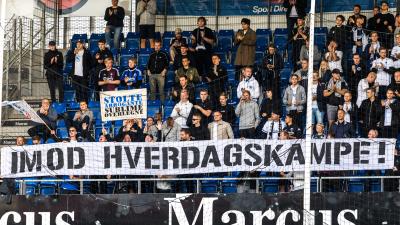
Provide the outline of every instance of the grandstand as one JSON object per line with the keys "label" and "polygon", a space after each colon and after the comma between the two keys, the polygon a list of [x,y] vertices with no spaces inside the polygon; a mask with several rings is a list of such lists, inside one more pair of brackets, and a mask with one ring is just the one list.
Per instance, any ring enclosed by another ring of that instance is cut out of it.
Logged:
{"label": "grandstand", "polygon": [[[32,12],[19,9],[24,4],[17,0],[2,1],[9,11],[1,20],[2,70],[2,103],[0,135],[2,185],[0,189],[0,198],[11,206],[0,206],[2,214],[12,207],[21,212],[20,204],[35,204],[44,196],[60,196],[59,202],[50,202],[41,212],[69,201],[77,203],[69,211],[79,211],[88,206],[88,211],[77,216],[77,224],[127,224],[131,217],[138,216],[140,223],[169,224],[189,224],[187,214],[197,224],[199,205],[203,206],[203,219],[199,217],[198,224],[220,224],[234,221],[228,213],[223,213],[220,220],[209,214],[237,209],[237,224],[250,224],[250,214],[254,216],[254,224],[262,224],[266,219],[284,224],[326,224],[400,224],[397,206],[399,188],[398,155],[400,148],[400,20],[398,2],[341,1],[316,3],[317,13],[310,16],[310,1],[296,0],[242,2],[237,0],[201,1],[122,0],[97,3],[91,0],[66,3],[62,0],[32,1]],[[118,207],[126,209],[143,208],[144,215],[137,212],[116,212]],[[211,211],[205,206],[213,203],[211,197],[220,198]],[[382,11],[374,13],[374,4]],[[263,214],[271,209],[274,216]],[[241,221],[240,210],[246,212]]]}

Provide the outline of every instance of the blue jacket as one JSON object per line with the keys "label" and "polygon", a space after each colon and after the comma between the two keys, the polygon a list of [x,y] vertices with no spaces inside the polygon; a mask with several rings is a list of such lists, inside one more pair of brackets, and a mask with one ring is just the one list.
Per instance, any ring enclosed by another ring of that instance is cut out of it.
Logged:
{"label": "blue jacket", "polygon": [[[142,72],[136,67],[132,69],[130,68],[126,69],[120,77],[121,83],[123,87],[122,89],[128,90],[136,88],[140,88],[142,81],[143,78],[142,73]],[[128,83],[132,83],[129,87],[125,81],[125,79],[127,76],[129,79]]]}

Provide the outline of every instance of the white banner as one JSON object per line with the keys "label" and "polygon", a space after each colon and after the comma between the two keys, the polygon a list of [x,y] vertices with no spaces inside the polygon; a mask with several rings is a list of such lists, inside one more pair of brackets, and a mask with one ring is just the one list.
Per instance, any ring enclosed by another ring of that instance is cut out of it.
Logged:
{"label": "white banner", "polygon": [[115,91],[101,92],[100,95],[101,115],[102,121],[109,121],[129,119],[138,118],[142,118],[142,119],[147,117],[147,89],[136,89],[132,90],[127,90]]}
{"label": "white banner", "polygon": [[[273,141],[267,140],[238,140],[233,140],[149,143],[60,143],[30,146],[6,147],[1,149],[1,177],[26,177],[56,175],[169,175],[211,173],[242,171],[270,171],[279,172],[302,171],[304,166],[304,140]],[[394,165],[394,157],[395,139],[328,139],[326,140],[313,140],[312,149],[312,170],[317,171],[348,170],[371,170],[392,169]]]}
{"label": "white banner", "polygon": [[27,119],[28,118],[37,123],[40,123],[45,124],[45,122],[37,114],[35,110],[30,107],[30,106],[26,101],[22,100],[20,101],[3,101],[2,103],[2,107],[6,106],[10,106],[20,113],[24,115]]}

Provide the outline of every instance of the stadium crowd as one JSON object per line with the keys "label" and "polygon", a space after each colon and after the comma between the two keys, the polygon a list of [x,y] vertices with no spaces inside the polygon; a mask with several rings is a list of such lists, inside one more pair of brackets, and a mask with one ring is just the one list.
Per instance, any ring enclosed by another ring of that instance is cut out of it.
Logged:
{"label": "stadium crowd", "polygon": [[[207,25],[205,17],[198,17],[197,28],[192,31],[189,39],[183,37],[181,28],[177,28],[169,46],[162,46],[162,41],[155,37],[155,0],[139,0],[137,13],[140,19],[140,47],[144,49],[148,40],[152,49],[145,68],[140,67],[136,56],[129,57],[128,68],[116,68],[115,55],[108,47],[113,46],[120,51],[119,37],[124,13],[117,0],[113,0],[113,6],[106,10],[107,32],[114,32],[114,39],[106,32],[106,40],[98,40],[98,50],[92,53],[86,48],[83,40],[78,40],[75,48],[69,51],[66,57],[66,63],[73,63],[70,74],[79,108],[74,115],[66,113],[58,114],[52,103],[57,102],[55,90],[59,89],[58,102],[64,102],[63,77],[64,64],[63,55],[55,48],[56,42],[49,42],[49,50],[44,59],[47,77],[51,94],[51,100],[43,99],[38,115],[47,123],[35,125],[28,132],[35,144],[44,143],[48,140],[70,142],[111,142],[152,142],[232,139],[236,138],[284,140],[289,139],[300,139],[304,137],[308,70],[309,29],[306,23],[305,12],[306,4],[304,0],[285,0],[289,37],[283,51],[273,43],[265,43],[265,52],[262,60],[256,61],[257,34],[251,27],[251,21],[245,17],[241,21],[241,28],[234,34],[232,51],[236,54],[232,60],[235,70],[234,81],[228,80],[228,65],[221,55],[214,52],[218,40],[214,33]],[[312,78],[312,112],[313,138],[319,139],[332,138],[399,138],[400,96],[400,15],[395,16],[388,11],[388,2],[382,1],[380,7],[374,7],[372,18],[364,16],[359,5],[354,5],[354,13],[347,20],[341,15],[336,16],[336,24],[329,31],[325,45],[320,46],[315,45]],[[98,135],[93,135],[98,119],[88,104],[99,99],[98,92],[103,91],[126,90],[149,87],[151,100],[160,100],[162,105],[158,113],[148,116],[146,120],[130,119],[108,127],[103,125]],[[61,137],[56,131],[61,119],[69,131],[67,137]],[[156,182],[158,192],[171,191],[171,182]],[[174,70],[173,87],[167,90],[165,86],[168,72]],[[328,189],[344,190],[343,186],[331,181]],[[172,101],[174,105],[170,114],[166,114],[165,105]],[[290,190],[288,183],[281,182],[280,191]],[[290,77],[282,78],[282,70],[291,69]],[[238,176],[259,176],[259,173],[242,173]],[[345,174],[337,172],[322,174],[326,176]],[[129,184],[126,188],[133,192],[136,187]],[[20,136],[17,145],[26,144]],[[194,191],[192,185],[187,184],[187,191]],[[251,190],[254,184],[243,182]],[[89,95],[91,89],[96,90],[94,97]],[[289,176],[294,175],[282,173],[275,176]],[[398,171],[386,171],[387,175]],[[394,189],[397,185],[387,185]]]}

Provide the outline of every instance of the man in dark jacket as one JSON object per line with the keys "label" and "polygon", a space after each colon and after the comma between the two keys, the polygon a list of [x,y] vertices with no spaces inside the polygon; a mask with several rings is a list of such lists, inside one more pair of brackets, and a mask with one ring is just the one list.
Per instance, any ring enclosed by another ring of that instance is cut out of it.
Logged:
{"label": "man in dark jacket", "polygon": [[180,95],[183,89],[187,90],[187,91],[189,95],[189,101],[192,103],[196,102],[195,101],[195,89],[192,83],[190,83],[185,75],[183,75],[179,77],[179,82],[173,89],[172,93],[172,97],[174,101],[179,102],[180,100]]}
{"label": "man in dark jacket", "polygon": [[225,91],[225,88],[227,83],[228,77],[226,68],[222,65],[220,63],[220,58],[217,54],[213,54],[212,57],[212,61],[213,65],[210,69],[206,78],[209,83],[210,97],[211,101],[216,103],[219,99],[220,94]]}
{"label": "man in dark jacket", "polygon": [[327,43],[330,43],[331,40],[335,40],[338,45],[338,46],[337,50],[344,51],[346,47],[346,45],[348,38],[347,32],[345,27],[343,24],[345,19],[343,15],[340,15],[336,16],[336,25],[331,28],[328,35],[327,39]]}
{"label": "man in dark jacket", "polygon": [[73,81],[73,85],[76,92],[76,99],[79,103],[79,101],[88,101],[87,97],[88,87],[88,83],[90,71],[92,67],[92,57],[89,51],[85,48],[82,40],[78,40],[76,48],[72,51],[68,52],[66,61],[69,63],[72,63],[72,70],[71,74]]}
{"label": "man in dark jacket", "polygon": [[271,43],[268,47],[267,54],[264,56],[262,64],[262,77],[260,81],[262,86],[263,90],[272,90],[274,96],[279,96],[280,89],[279,86],[280,77],[279,74],[283,67],[283,61],[282,57],[276,50],[275,46]]}
{"label": "man in dark jacket", "polygon": [[352,125],[344,120],[345,114],[345,112],[341,109],[339,109],[337,113],[337,121],[333,123],[331,129],[331,133],[333,136],[333,138],[352,138],[353,134]]}
{"label": "man in dark jacket", "polygon": [[49,44],[49,51],[45,54],[44,59],[44,67],[46,70],[46,76],[50,92],[52,102],[56,102],[55,91],[56,93],[56,88],[58,89],[59,93],[59,102],[63,102],[64,101],[63,78],[63,57],[62,53],[57,50],[56,48],[56,44],[54,41],[50,41]]}
{"label": "man in dark jacket", "polygon": [[197,141],[202,140],[210,140],[210,133],[208,129],[208,125],[204,126],[202,120],[202,115],[198,113],[194,113],[192,117],[192,121],[189,121],[192,123],[189,127],[190,132],[192,136],[193,140]]}
{"label": "man in dark jacket", "polygon": [[[149,76],[150,82],[150,100],[155,100],[156,98],[156,93],[159,97],[160,95],[160,100],[163,102],[165,98],[164,89],[165,80],[165,76],[166,76],[169,64],[169,59],[168,54],[161,50],[161,43],[159,40],[155,41],[155,45],[154,51],[150,56],[147,65],[147,71]],[[158,87],[158,91],[160,92],[157,92],[157,85]]]}
{"label": "man in dark jacket", "polygon": [[356,19],[358,18],[362,18],[364,22],[363,23],[363,28],[366,28],[367,21],[367,17],[361,14],[361,6],[359,4],[355,4],[353,8],[353,12],[354,14],[350,16],[348,20],[347,21],[347,25],[353,27],[354,27],[356,23]]}
{"label": "man in dark jacket", "polygon": [[202,118],[201,122],[202,126],[207,127],[207,125],[211,122],[212,106],[211,101],[207,98],[209,97],[207,89],[202,89],[200,92],[200,99],[195,103],[191,109],[191,110],[186,122],[187,126],[190,126],[192,122],[192,118],[197,112]]}
{"label": "man in dark jacket", "polygon": [[[283,7],[287,9],[286,14],[288,34],[291,35],[295,24],[296,24],[297,20],[297,18],[302,17],[303,19],[306,15],[307,1],[305,0],[284,0]],[[293,38],[290,35],[289,39]]]}
{"label": "man in dark jacket", "polygon": [[376,99],[375,94],[375,89],[370,87],[367,91],[367,97],[368,99],[363,100],[360,107],[360,120],[359,120],[363,127],[363,137],[367,137],[368,131],[371,129],[377,129],[378,127],[378,123],[380,119],[382,112],[382,106],[378,99]]}
{"label": "man in dark jacket", "polygon": [[37,112],[38,116],[46,123],[44,124],[37,124],[33,127],[28,130],[28,133],[30,137],[39,136],[44,140],[44,143],[50,137],[55,135],[57,116],[58,116],[56,111],[51,107],[50,102],[48,99],[43,99],[41,103],[41,107]]}
{"label": "man in dark jacket", "polygon": [[[118,6],[118,0],[112,0],[112,6],[108,7],[105,12],[104,20],[107,21],[106,28],[106,39],[107,43],[110,47],[112,46],[117,49],[119,49],[120,42],[120,36],[124,25],[123,21],[125,16],[125,12],[123,7]],[[114,34],[113,39],[113,43],[112,40],[112,33]]]}
{"label": "man in dark jacket", "polygon": [[234,124],[236,119],[235,108],[231,105],[227,104],[228,97],[227,96],[225,93],[222,93],[219,98],[219,103],[214,111],[214,112],[217,111],[221,113],[222,115],[222,120],[229,123],[232,127]]}
{"label": "man in dark jacket", "polygon": [[179,69],[181,67],[183,67],[182,62],[182,58],[186,56],[190,61],[189,67],[196,67],[196,60],[195,56],[193,52],[189,51],[188,45],[185,43],[183,44],[181,44],[180,51],[180,53],[176,54],[174,58],[173,67],[175,71]]}
{"label": "man in dark jacket", "polygon": [[[90,83],[95,85],[97,87],[98,78],[99,74],[100,71],[105,68],[104,60],[108,58],[113,58],[113,54],[106,46],[106,41],[103,39],[102,39],[98,41],[98,50],[93,54],[93,58],[94,74],[95,75],[91,76]],[[98,90],[100,89],[96,88],[97,91],[100,91]]]}
{"label": "man in dark jacket", "polygon": [[386,99],[381,101],[381,103],[383,108],[380,120],[381,131],[383,139],[384,138],[397,138],[399,128],[400,106],[400,105],[398,100],[394,98],[394,91],[390,89],[388,89],[386,93]]}
{"label": "man in dark jacket", "polygon": [[380,12],[380,7],[378,6],[374,6],[373,11],[373,17],[369,18],[367,24],[367,30],[372,31],[373,31],[377,30],[377,23],[378,15]]}

